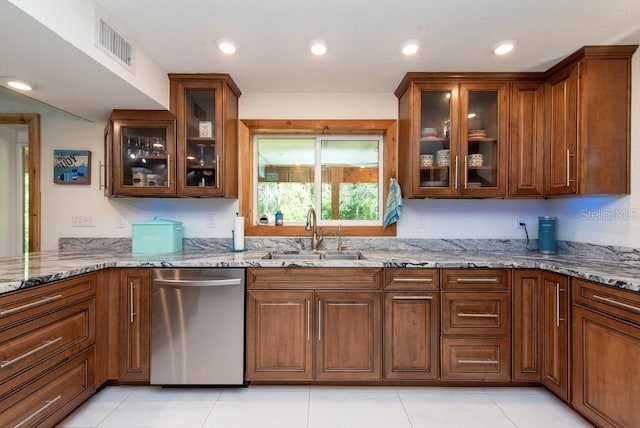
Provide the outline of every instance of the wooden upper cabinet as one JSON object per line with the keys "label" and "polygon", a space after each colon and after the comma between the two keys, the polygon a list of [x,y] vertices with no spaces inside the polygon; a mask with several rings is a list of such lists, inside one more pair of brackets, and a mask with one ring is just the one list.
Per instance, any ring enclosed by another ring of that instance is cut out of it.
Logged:
{"label": "wooden upper cabinet", "polygon": [[170,110],[177,118],[177,162],[176,177],[177,193],[182,196],[207,197],[223,197],[236,198],[238,194],[238,102],[241,92],[228,74],[169,74],[170,86]]}
{"label": "wooden upper cabinet", "polygon": [[548,80],[546,84],[546,96],[547,134],[545,142],[545,184],[544,191],[545,195],[571,194],[576,193],[577,117],[577,96],[578,66],[575,65]]}
{"label": "wooden upper cabinet", "polygon": [[631,58],[638,46],[589,46],[582,48],[548,71],[545,88],[546,130],[545,155],[545,195],[585,194],[628,194],[630,190],[630,134]]}
{"label": "wooden upper cabinet", "polygon": [[408,73],[396,91],[399,101],[399,179],[405,196],[412,198],[433,197],[494,197],[505,196],[507,155],[509,82],[505,80],[486,79],[476,76],[461,77],[443,73]]}
{"label": "wooden upper cabinet", "polygon": [[540,81],[523,82],[515,81],[511,86],[510,121],[509,165],[508,178],[508,197],[543,197],[543,183],[544,99],[544,83]]}
{"label": "wooden upper cabinet", "polygon": [[155,110],[114,110],[105,129],[105,162],[104,171],[100,171],[100,187],[104,189],[105,196],[150,196],[159,197],[176,196],[175,178],[175,162],[176,158],[175,133],[176,125],[175,118],[169,111]]}

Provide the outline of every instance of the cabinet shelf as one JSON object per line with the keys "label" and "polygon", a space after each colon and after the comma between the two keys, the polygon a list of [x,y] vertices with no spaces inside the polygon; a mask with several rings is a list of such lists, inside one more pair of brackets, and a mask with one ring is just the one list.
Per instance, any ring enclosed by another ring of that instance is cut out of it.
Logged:
{"label": "cabinet shelf", "polygon": [[497,142],[497,138],[477,137],[471,137],[466,139],[470,142],[484,142],[493,143]]}
{"label": "cabinet shelf", "polygon": [[448,138],[438,137],[422,137],[421,136],[420,141],[425,142],[423,141],[436,142],[448,142],[449,140]]}
{"label": "cabinet shelf", "polygon": [[200,142],[210,142],[215,143],[216,139],[211,137],[187,137],[188,142],[189,141]]}
{"label": "cabinet shelf", "polygon": [[188,165],[186,170],[193,171],[212,171],[216,170],[216,165]]}

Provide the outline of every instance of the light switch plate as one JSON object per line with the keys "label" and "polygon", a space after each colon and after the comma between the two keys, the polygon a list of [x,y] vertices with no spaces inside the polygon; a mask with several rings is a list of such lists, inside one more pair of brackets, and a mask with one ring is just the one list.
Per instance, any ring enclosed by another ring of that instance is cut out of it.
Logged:
{"label": "light switch plate", "polygon": [[94,221],[93,216],[88,215],[86,216],[72,216],[72,227],[94,227]]}

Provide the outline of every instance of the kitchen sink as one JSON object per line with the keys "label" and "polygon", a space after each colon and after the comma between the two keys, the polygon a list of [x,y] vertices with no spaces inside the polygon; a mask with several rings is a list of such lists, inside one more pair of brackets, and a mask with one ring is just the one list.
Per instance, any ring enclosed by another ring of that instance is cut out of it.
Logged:
{"label": "kitchen sink", "polygon": [[281,260],[317,260],[321,259],[330,260],[361,260],[365,258],[360,252],[354,251],[316,251],[294,250],[288,250],[284,251],[273,251],[266,254],[262,259]]}

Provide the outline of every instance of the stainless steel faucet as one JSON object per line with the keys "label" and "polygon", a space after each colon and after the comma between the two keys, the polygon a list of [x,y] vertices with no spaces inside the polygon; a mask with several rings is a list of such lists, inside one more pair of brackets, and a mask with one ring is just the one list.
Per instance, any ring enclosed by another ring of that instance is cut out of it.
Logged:
{"label": "stainless steel faucet", "polygon": [[[316,213],[313,207],[310,207],[307,216],[307,221],[305,227],[305,231],[312,231],[311,246],[311,250],[317,250],[319,246],[323,240],[322,228],[318,228],[317,224],[317,220]],[[317,235],[319,231],[319,236]]]}

